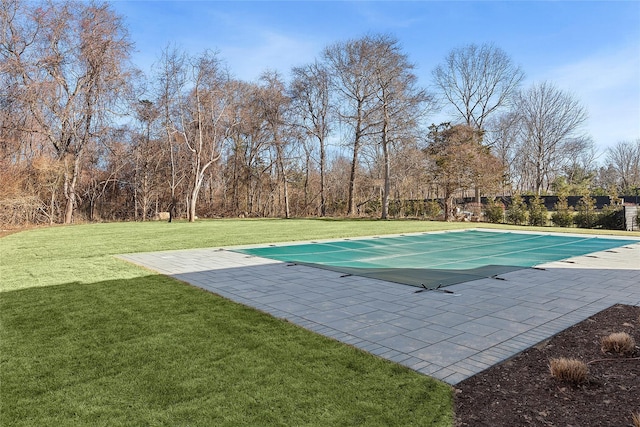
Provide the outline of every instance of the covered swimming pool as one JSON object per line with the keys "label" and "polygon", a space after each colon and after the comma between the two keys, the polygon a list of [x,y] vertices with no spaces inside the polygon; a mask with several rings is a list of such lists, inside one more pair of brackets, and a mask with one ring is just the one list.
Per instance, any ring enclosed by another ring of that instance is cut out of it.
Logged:
{"label": "covered swimming pool", "polygon": [[238,249],[234,250],[249,255],[332,270],[347,274],[374,278],[431,289],[483,278],[494,277],[506,272],[533,267],[548,262],[566,260],[572,257],[593,254],[601,251],[624,250],[626,246],[640,242],[640,240],[586,235],[495,231],[474,229],[468,230],[339,240],[299,244],[273,245]]}

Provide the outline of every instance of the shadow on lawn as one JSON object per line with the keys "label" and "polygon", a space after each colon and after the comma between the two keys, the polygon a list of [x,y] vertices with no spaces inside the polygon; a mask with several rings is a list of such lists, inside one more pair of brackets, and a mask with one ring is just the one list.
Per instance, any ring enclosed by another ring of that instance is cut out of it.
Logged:
{"label": "shadow on lawn", "polygon": [[74,283],[4,292],[0,301],[0,381],[3,401],[0,413],[0,425],[106,425],[161,425],[352,425],[356,419],[371,425],[408,425],[415,421],[421,425],[450,426],[452,413],[450,388],[418,374],[242,305],[160,275],[150,275],[138,278],[90,283]]}

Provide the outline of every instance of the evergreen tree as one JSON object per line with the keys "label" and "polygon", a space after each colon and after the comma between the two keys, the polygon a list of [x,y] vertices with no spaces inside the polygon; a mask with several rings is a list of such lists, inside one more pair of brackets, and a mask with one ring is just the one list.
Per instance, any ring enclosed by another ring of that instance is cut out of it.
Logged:
{"label": "evergreen tree", "polygon": [[529,216],[529,225],[534,226],[546,226],[548,219],[548,212],[545,206],[540,197],[536,195],[534,198],[530,199],[529,204],[528,210]]}
{"label": "evergreen tree", "polygon": [[504,216],[504,210],[502,204],[496,202],[495,198],[489,198],[486,203],[484,209],[484,214],[485,220],[491,223],[502,223]]}
{"label": "evergreen tree", "polygon": [[573,209],[569,208],[567,199],[567,195],[561,194],[563,195],[559,195],[558,201],[554,207],[555,212],[553,213],[551,218],[552,222],[555,226],[564,227],[570,227],[573,223]]}
{"label": "evergreen tree", "polygon": [[617,230],[625,230],[624,208],[620,205],[604,205],[597,217],[597,226],[604,229]]}
{"label": "evergreen tree", "polygon": [[518,193],[512,196],[510,205],[506,211],[506,217],[507,223],[517,225],[521,225],[526,223],[527,217],[527,212],[525,204],[522,198]]}
{"label": "evergreen tree", "polygon": [[596,225],[597,221],[597,215],[595,207],[596,201],[588,193],[584,193],[581,198],[577,205],[577,213],[574,218],[574,220],[577,226],[583,228],[592,228]]}

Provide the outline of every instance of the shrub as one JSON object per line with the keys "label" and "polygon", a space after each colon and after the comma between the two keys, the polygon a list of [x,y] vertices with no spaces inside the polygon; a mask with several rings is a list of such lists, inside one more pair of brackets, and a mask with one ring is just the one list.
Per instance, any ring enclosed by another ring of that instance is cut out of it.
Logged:
{"label": "shrub", "polygon": [[[375,215],[379,212],[381,211],[382,204],[380,199],[379,198],[375,198],[369,200],[364,203],[364,213],[367,215]],[[360,206],[358,206],[358,211],[360,211]]]}
{"label": "shrub", "polygon": [[495,202],[497,201],[493,198],[487,200],[487,202],[484,208],[484,212],[485,220],[491,223],[502,223],[504,216],[504,209],[501,203]]}
{"label": "shrub", "polygon": [[[406,201],[402,200],[393,200],[389,199],[388,202],[388,212],[387,212],[390,217],[394,217],[396,218],[402,215],[405,211],[406,205]],[[382,203],[380,200],[379,207],[380,205],[380,212],[382,208]]]}
{"label": "shrub", "polygon": [[573,223],[573,211],[569,208],[568,203],[566,196],[560,196],[557,202],[554,207],[555,211],[552,215],[551,219],[553,224],[560,227],[570,227]]}
{"label": "shrub", "polygon": [[425,203],[424,212],[424,216],[427,218],[432,219],[436,219],[440,214],[441,216],[442,209],[439,202],[435,200],[431,200]]}
{"label": "shrub", "polygon": [[595,206],[596,202],[591,196],[587,195],[583,195],[579,201],[577,205],[577,213],[574,218],[574,221],[577,226],[581,228],[592,228],[596,225],[597,219],[597,214],[595,210]]}
{"label": "shrub", "polygon": [[420,217],[424,216],[424,202],[421,200],[404,200],[402,208],[400,210],[401,212],[404,211],[404,217]]}
{"label": "shrub", "polygon": [[604,229],[615,230],[625,230],[624,210],[622,206],[615,206],[605,205],[602,209],[598,216],[597,225]]}
{"label": "shrub", "polygon": [[508,223],[516,225],[520,225],[526,223],[526,216],[527,212],[522,198],[518,193],[512,196],[510,205],[506,211],[506,219]]}
{"label": "shrub", "polygon": [[554,358],[550,359],[549,366],[551,376],[560,380],[576,384],[582,383],[587,380],[588,372],[588,368],[585,362],[577,359],[560,357],[562,358]]}
{"label": "shrub", "polygon": [[627,355],[632,354],[635,350],[635,342],[634,338],[625,332],[619,332],[617,333],[613,333],[601,339],[601,349],[603,353],[614,353],[623,355]]}
{"label": "shrub", "polygon": [[529,204],[528,210],[529,216],[529,225],[534,226],[546,226],[548,218],[548,212],[545,206],[540,197],[536,195],[534,198],[530,199]]}

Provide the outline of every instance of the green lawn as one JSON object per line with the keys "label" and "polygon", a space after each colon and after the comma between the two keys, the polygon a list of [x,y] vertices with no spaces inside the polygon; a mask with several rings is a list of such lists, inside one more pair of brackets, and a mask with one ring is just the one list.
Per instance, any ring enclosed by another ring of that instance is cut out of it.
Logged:
{"label": "green lawn", "polygon": [[433,230],[452,225],[412,221],[395,222],[326,220],[221,220],[192,223],[128,223],[98,224],[36,229],[0,238],[0,426],[135,425],[201,426],[275,425],[417,425],[450,426],[452,422],[452,397],[448,386],[407,369],[190,286],[120,261],[112,256],[119,253],[307,239]]}
{"label": "green lawn", "polygon": [[36,229],[0,238],[0,426],[137,425],[197,426],[280,425],[452,426],[452,388],[422,375],[214,295],[116,259],[112,255],[123,253],[409,232],[469,227],[473,224],[406,221],[324,220],[216,220],[193,223],[123,223],[82,225]]}

